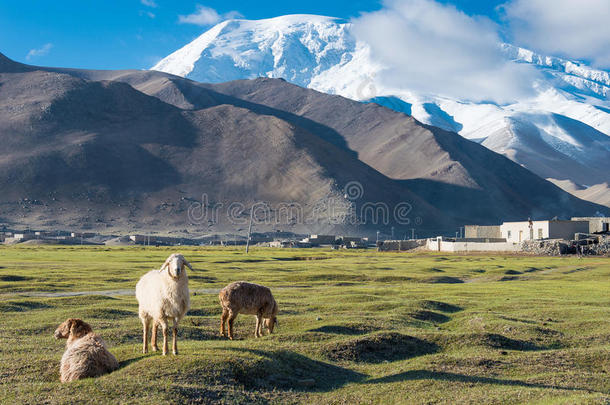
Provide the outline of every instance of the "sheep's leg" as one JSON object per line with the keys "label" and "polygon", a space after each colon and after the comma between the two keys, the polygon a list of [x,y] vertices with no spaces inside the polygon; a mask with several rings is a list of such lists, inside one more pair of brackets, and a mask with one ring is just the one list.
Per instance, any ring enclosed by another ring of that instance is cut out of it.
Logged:
{"label": "sheep's leg", "polygon": [[262,336],[261,329],[262,318],[258,313],[256,316],[256,323],[255,334],[255,338],[261,337]]}
{"label": "sheep's leg", "polygon": [[178,323],[176,319],[174,317],[173,321],[172,338],[172,351],[174,355],[177,355],[178,354],[177,343],[177,327]]}
{"label": "sheep's leg", "polygon": [[160,322],[161,324],[163,336],[163,350],[162,354],[167,356],[168,350],[168,326],[167,319],[162,319]]}
{"label": "sheep's leg", "polygon": [[154,352],[158,351],[157,340],[158,324],[156,320],[153,320],[152,325],[151,344],[152,351]]}
{"label": "sheep's leg", "polygon": [[148,318],[142,318],[143,332],[143,349],[142,349],[144,354],[148,353],[148,334],[150,319]]}
{"label": "sheep's leg", "polygon": [[229,311],[224,309],[223,310],[223,314],[222,312],[221,319],[220,332],[221,336],[226,337],[225,325],[229,316]]}
{"label": "sheep's leg", "polygon": [[232,340],[233,340],[233,329],[234,321],[237,316],[237,313],[231,312],[229,313],[228,326],[228,331],[229,339]]}

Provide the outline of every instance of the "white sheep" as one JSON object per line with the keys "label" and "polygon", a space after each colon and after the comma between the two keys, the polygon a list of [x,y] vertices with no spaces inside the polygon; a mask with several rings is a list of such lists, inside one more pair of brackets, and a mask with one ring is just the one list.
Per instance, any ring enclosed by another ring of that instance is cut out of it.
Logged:
{"label": "white sheep", "polygon": [[61,324],[54,333],[55,339],[67,339],[66,345],[66,349],[62,357],[60,367],[60,380],[62,383],[72,381],[77,379],[100,376],[112,372],[120,367],[115,357],[108,351],[102,338],[93,332],[91,326],[79,319],[71,318]]}
{"label": "white sheep", "polygon": [[235,319],[239,313],[256,315],[256,320],[255,337],[262,337],[262,332],[263,320],[270,333],[273,333],[274,326],[277,322],[278,306],[269,288],[256,284],[250,283],[243,281],[231,283],[221,290],[219,294],[219,300],[223,310],[221,318],[220,332],[222,336],[226,336],[225,331],[225,324],[228,319],[228,335],[229,339],[233,340],[233,324]]}
{"label": "white sheep", "polygon": [[157,326],[161,324],[163,335],[163,355],[167,354],[168,349],[167,334],[168,322],[171,318],[173,325],[173,336],[172,351],[174,355],[178,354],[177,343],[177,325],[189,309],[190,304],[187,274],[183,266],[186,266],[193,270],[192,266],[188,262],[181,254],[171,254],[159,270],[152,270],[141,277],[136,286],[136,295],[139,305],[139,316],[143,325],[143,353],[148,353],[148,331],[152,320],[152,330],[151,345],[153,351],[157,351]]}

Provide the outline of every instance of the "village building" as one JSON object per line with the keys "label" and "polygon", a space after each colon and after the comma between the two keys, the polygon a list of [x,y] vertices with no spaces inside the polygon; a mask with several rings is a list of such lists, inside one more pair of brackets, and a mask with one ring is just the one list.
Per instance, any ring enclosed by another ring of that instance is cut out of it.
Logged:
{"label": "village building", "polygon": [[504,222],[500,227],[501,236],[506,239],[507,242],[518,243],[528,240],[553,239],[565,239],[570,240],[574,239],[576,233],[589,233],[589,221],[554,220],[534,221],[530,221],[510,222]]}
{"label": "village building", "polygon": [[610,232],[610,217],[574,217],[570,219],[573,221],[588,221],[589,225],[589,229],[588,234],[600,233],[606,233]]}

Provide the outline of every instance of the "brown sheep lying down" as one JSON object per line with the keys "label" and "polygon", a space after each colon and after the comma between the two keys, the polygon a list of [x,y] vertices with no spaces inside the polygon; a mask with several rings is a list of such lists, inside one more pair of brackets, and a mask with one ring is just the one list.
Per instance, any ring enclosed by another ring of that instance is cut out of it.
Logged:
{"label": "brown sheep lying down", "polygon": [[225,324],[228,319],[228,335],[229,339],[233,340],[233,324],[235,319],[239,313],[256,315],[256,322],[255,337],[262,337],[262,332],[263,320],[270,333],[273,333],[274,326],[277,321],[278,306],[269,288],[259,285],[242,281],[229,284],[219,292],[219,298],[223,311],[221,318],[220,332],[222,336],[226,336],[225,329]]}
{"label": "brown sheep lying down", "polygon": [[94,333],[90,325],[79,319],[70,318],[61,324],[55,331],[54,336],[57,339],[67,339],[66,348],[61,360],[60,369],[60,379],[62,383],[71,381],[82,378],[95,377],[106,374],[118,369],[119,365],[115,357],[108,351],[104,342],[101,337]]}

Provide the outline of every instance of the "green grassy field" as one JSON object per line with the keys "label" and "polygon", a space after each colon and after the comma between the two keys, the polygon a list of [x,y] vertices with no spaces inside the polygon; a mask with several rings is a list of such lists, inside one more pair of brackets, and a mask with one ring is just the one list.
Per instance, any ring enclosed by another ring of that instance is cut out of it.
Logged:
{"label": "green grassy field", "polygon": [[[254,249],[248,254],[227,248],[179,248],[196,269],[189,272],[192,308],[180,325],[179,356],[141,355],[141,329],[135,297],[128,294],[143,273],[160,265],[175,248],[111,247],[0,247],[0,308],[3,313],[0,335],[0,402],[5,403],[245,403],[461,403],[610,404],[610,258],[574,258],[384,253],[356,251]],[[69,316],[83,318],[104,338],[122,366],[117,372],[98,378],[60,385],[58,367],[65,343],[52,338],[54,329]],[[280,307],[279,327],[273,335],[254,340],[254,317],[241,315],[236,322],[236,341],[221,340],[218,333],[220,310],[216,291],[235,280],[247,280],[270,286]],[[90,292],[86,295],[64,296],[69,292]]]}

